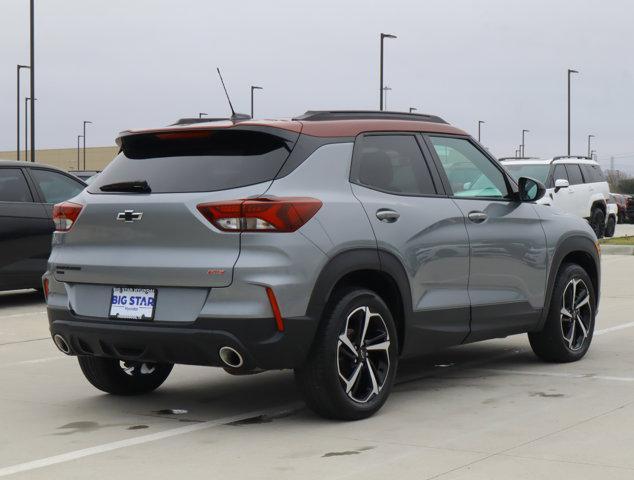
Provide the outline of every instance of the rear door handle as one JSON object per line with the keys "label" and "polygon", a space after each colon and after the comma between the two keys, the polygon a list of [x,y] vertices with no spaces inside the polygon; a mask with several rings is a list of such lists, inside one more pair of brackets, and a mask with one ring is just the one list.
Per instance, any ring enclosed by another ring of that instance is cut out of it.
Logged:
{"label": "rear door handle", "polygon": [[474,223],[481,223],[485,221],[488,217],[486,213],[479,211],[473,211],[468,214],[468,216],[469,220]]}
{"label": "rear door handle", "polygon": [[376,213],[376,217],[381,221],[387,223],[394,223],[400,217],[399,213],[393,210],[387,209],[379,209]]}

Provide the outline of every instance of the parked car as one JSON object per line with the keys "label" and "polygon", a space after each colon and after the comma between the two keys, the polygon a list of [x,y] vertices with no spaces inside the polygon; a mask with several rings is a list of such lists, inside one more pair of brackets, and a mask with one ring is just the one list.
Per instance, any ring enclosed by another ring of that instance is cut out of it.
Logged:
{"label": "parked car", "polygon": [[350,420],[369,417],[384,404],[392,388],[399,360],[444,347],[527,332],[534,352],[546,361],[567,362],[582,359],[590,345],[599,298],[600,260],[596,237],[586,221],[536,203],[546,190],[538,181],[523,177],[516,182],[493,157],[468,135],[435,116],[379,112],[309,112],[292,120],[220,121],[123,132],[117,141],[122,151],[86,191],[54,208],[57,231],[45,280],[51,336],[61,352],[77,356],[86,379],[101,391],[122,395],[144,394],[161,386],[176,363],[219,366],[236,375],[272,369],[292,369],[309,407],[326,417]]}
{"label": "parked car", "polygon": [[610,195],[612,195],[618,208],[618,223],[625,223],[630,221],[630,218],[634,218],[628,215],[628,200],[629,196],[622,194],[614,193]]}
{"label": "parked car", "polygon": [[35,163],[0,160],[0,290],[8,290],[30,288],[42,289],[42,278],[51,249],[51,239],[54,229],[52,214],[53,205],[76,195],[86,187],[84,182],[54,167]]}
{"label": "parked car", "polygon": [[632,195],[626,195],[626,199],[627,205],[626,203],[625,221],[632,223],[634,222],[634,196]]}
{"label": "parked car", "polygon": [[549,159],[501,159],[503,164],[515,179],[521,176],[530,176],[545,184],[547,188],[546,195],[541,199],[540,203],[553,205],[565,212],[579,216],[588,220],[598,238],[603,238],[609,218],[607,211],[607,199],[609,195],[609,186],[597,162],[584,157],[572,157],[560,156]]}
{"label": "parked car", "polygon": [[612,195],[609,195],[607,201],[606,210],[606,214],[607,218],[606,225],[604,232],[604,236],[610,238],[614,236],[618,219],[618,207]]}
{"label": "parked car", "polygon": [[74,171],[70,171],[69,173],[73,174],[75,176],[88,184],[92,183],[96,177],[101,171],[99,170],[78,170]]}

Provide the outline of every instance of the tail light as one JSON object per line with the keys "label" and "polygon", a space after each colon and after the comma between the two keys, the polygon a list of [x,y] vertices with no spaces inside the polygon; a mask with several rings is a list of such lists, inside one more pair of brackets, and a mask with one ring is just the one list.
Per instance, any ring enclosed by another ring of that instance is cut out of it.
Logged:
{"label": "tail light", "polygon": [[53,220],[55,224],[55,231],[64,232],[70,230],[70,229],[76,221],[83,207],[83,205],[70,202],[64,202],[55,205],[53,209]]}
{"label": "tail light", "polygon": [[49,294],[49,280],[48,278],[44,278],[43,283],[43,291],[45,299],[45,300],[48,298]]}
{"label": "tail light", "polygon": [[313,198],[297,197],[268,197],[270,198],[246,199],[223,202],[216,202],[200,204],[196,206],[203,216],[220,230],[232,232],[294,232],[311,219],[322,206],[322,201]]}

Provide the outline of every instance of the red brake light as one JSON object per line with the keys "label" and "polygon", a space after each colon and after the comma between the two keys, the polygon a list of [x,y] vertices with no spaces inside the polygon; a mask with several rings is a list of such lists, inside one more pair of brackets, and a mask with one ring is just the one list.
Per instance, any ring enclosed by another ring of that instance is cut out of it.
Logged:
{"label": "red brake light", "polygon": [[56,204],[53,209],[53,219],[56,231],[64,232],[70,230],[77,219],[83,207],[83,205],[70,202],[61,202],[63,203]]}
{"label": "red brake light", "polygon": [[311,219],[322,206],[322,201],[313,198],[301,197],[285,197],[281,198],[269,197],[270,198],[247,199],[223,202],[215,202],[200,204],[196,207],[210,222],[222,231],[245,232],[255,231],[260,232],[294,232]]}
{"label": "red brake light", "polygon": [[43,283],[43,292],[46,300],[48,298],[49,294],[49,280],[48,278],[44,278]]}

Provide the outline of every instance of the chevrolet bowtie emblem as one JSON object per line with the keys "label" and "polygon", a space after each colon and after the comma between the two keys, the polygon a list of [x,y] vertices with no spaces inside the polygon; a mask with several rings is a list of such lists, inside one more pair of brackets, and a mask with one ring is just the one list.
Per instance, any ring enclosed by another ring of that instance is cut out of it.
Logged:
{"label": "chevrolet bowtie emblem", "polygon": [[125,223],[130,223],[141,219],[144,213],[140,212],[135,212],[132,210],[124,210],[123,212],[119,212],[116,217],[117,220],[127,222]]}

